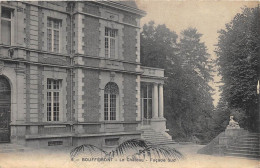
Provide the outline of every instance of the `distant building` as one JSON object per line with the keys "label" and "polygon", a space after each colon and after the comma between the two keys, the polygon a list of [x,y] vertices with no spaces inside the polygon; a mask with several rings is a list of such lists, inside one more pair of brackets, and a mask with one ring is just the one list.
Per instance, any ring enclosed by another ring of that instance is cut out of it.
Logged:
{"label": "distant building", "polygon": [[155,131],[162,133],[169,138],[165,124],[166,120],[163,116],[163,96],[164,70],[155,68],[145,67],[140,66],[140,18],[145,15],[144,11],[138,9],[135,2],[113,1],[100,1],[56,2],[50,1],[46,2],[2,1],[0,5],[1,20],[0,29],[1,34],[0,41],[0,142],[8,142],[40,147],[59,145],[77,145],[85,143],[101,146],[114,146],[127,139],[141,137],[144,128],[149,128]]}

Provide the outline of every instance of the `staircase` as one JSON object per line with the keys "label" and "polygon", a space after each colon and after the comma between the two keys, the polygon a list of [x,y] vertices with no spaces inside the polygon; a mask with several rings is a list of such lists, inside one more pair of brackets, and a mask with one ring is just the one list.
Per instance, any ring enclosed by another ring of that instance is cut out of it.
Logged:
{"label": "staircase", "polygon": [[260,150],[259,146],[260,140],[260,134],[254,133],[250,133],[242,136],[238,137],[237,141],[229,145],[228,146],[227,150],[224,152],[226,156],[244,157],[249,158],[256,159],[260,159]]}
{"label": "staircase", "polygon": [[159,145],[158,144],[162,145],[171,144],[175,143],[171,138],[169,135],[168,137],[166,131],[165,133],[159,132],[156,131],[151,128],[145,128],[143,129],[142,130],[143,134],[142,132],[141,138],[147,141],[153,143],[151,144],[155,144]]}
{"label": "staircase", "polygon": [[22,145],[9,143],[0,143],[0,153],[7,153],[14,152],[14,153],[27,151],[30,150],[29,148]]}

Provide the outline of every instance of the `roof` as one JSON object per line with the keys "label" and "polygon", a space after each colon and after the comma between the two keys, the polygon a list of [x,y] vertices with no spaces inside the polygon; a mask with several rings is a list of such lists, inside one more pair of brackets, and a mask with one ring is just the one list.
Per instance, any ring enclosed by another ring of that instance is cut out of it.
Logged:
{"label": "roof", "polygon": [[143,16],[147,15],[146,14],[146,12],[138,8],[136,4],[135,0],[114,0],[108,1],[103,0],[101,1],[93,1],[100,4],[101,4],[110,6],[116,8],[137,14]]}
{"label": "roof", "polygon": [[116,1],[116,2],[121,4],[127,6],[138,9],[137,5],[136,5],[135,1],[130,1],[132,0],[128,1],[130,0],[122,1],[123,0],[120,1]]}

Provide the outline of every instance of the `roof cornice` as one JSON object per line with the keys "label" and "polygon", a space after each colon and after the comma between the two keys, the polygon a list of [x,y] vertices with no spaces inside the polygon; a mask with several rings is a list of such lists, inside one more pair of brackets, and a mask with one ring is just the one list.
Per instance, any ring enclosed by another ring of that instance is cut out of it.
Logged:
{"label": "roof cornice", "polygon": [[143,17],[146,15],[146,12],[142,10],[135,8],[125,5],[119,3],[115,1],[93,1],[93,2],[103,5],[108,6],[112,8],[114,8],[125,11],[139,15]]}

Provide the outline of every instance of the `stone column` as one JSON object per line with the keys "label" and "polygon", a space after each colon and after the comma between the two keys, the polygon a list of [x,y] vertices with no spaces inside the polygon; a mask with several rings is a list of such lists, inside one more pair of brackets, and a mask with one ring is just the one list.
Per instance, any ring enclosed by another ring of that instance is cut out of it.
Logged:
{"label": "stone column", "polygon": [[[26,93],[25,87],[26,89],[25,85],[26,81],[25,80],[25,68],[23,67],[19,67],[15,69],[16,73],[17,83],[17,92],[16,96],[17,100],[17,107],[18,111],[17,113],[13,113],[14,116],[15,114],[15,118],[12,119],[15,119],[11,122],[14,123],[24,123],[26,118],[26,110],[25,112],[26,107],[25,104],[26,106],[25,91]],[[22,64],[24,63],[19,63]]]}
{"label": "stone column", "polygon": [[153,88],[152,103],[152,105],[153,109],[152,107],[153,118],[152,116],[153,119],[158,118],[158,84],[156,83],[154,83]]}
{"label": "stone column", "polygon": [[163,97],[163,84],[160,84],[159,87],[159,118],[163,118],[164,116],[163,117],[164,113],[164,107],[163,100],[164,102]]}

